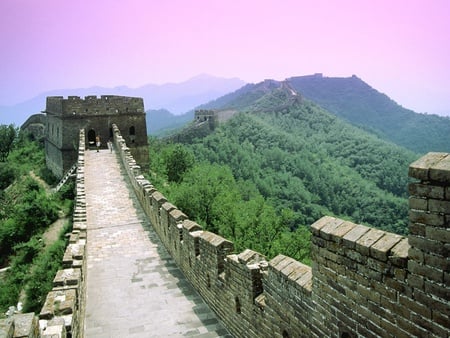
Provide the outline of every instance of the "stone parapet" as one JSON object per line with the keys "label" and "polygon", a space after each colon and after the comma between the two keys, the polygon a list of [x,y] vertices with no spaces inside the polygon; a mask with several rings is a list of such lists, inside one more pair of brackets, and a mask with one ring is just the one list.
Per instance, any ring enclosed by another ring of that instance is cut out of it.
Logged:
{"label": "stone parapet", "polygon": [[421,181],[410,185],[410,235],[405,237],[332,217],[323,217],[311,226],[312,267],[306,266],[288,257],[280,255],[267,262],[261,254],[248,250],[241,253],[233,253],[233,243],[215,234],[203,230],[201,226],[189,219],[143,178],[120,135],[120,130],[114,128],[115,142],[124,166],[138,197],[156,232],[186,277],[233,334],[240,337],[449,337],[450,328],[449,261],[448,257],[450,213],[450,154],[430,153],[410,166],[410,176]]}
{"label": "stone parapet", "polygon": [[69,337],[83,337],[84,315],[84,300],[85,278],[83,274],[86,270],[85,248],[86,242],[86,218],[85,179],[84,172],[85,133],[83,128],[80,132],[78,151],[78,158],[76,178],[76,194],[74,206],[72,231],[69,238],[69,244],[65,251],[63,259],[63,269],[58,271],[53,281],[53,289],[48,294],[44,305],[39,314],[39,319],[40,333],[41,337],[56,337],[60,338]]}

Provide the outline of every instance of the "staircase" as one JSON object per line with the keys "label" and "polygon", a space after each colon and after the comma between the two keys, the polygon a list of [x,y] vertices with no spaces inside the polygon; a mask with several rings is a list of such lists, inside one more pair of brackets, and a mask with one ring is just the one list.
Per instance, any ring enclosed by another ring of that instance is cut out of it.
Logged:
{"label": "staircase", "polygon": [[74,176],[77,167],[77,163],[75,163],[65,174],[57,185],[53,190],[54,193],[58,192],[61,188],[67,181],[69,178]]}

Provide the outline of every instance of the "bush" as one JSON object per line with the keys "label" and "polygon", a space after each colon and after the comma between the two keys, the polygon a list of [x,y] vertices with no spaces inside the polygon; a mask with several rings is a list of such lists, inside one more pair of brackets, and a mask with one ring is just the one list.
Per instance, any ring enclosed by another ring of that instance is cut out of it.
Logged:
{"label": "bush", "polygon": [[39,171],[39,175],[48,185],[52,186],[57,184],[59,180],[58,179],[53,173],[51,170],[46,167],[42,167]]}
{"label": "bush", "polygon": [[67,241],[64,237],[65,232],[70,231],[71,226],[69,222],[63,229],[60,234],[60,239],[51,245],[40,255],[34,260],[33,265],[32,273],[27,277],[25,290],[26,294],[23,311],[26,312],[39,312],[41,309],[45,301],[47,293],[52,290],[52,282],[57,272],[62,266],[62,260],[67,243]]}
{"label": "bush", "polygon": [[12,166],[7,163],[0,162],[0,190],[7,188],[14,180],[15,178],[14,170],[13,170]]}
{"label": "bush", "polygon": [[13,249],[15,254],[14,261],[14,265],[25,264],[30,264],[43,248],[43,242],[41,238],[37,236],[33,236],[28,242],[15,245]]}
{"label": "bush", "polygon": [[75,198],[75,181],[71,180],[70,180],[63,185],[59,191],[58,195],[61,200],[74,200]]}

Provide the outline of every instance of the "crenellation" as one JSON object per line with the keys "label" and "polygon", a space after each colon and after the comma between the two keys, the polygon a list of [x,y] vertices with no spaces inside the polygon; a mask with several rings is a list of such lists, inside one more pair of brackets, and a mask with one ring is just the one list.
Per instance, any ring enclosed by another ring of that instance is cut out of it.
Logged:
{"label": "crenellation", "polygon": [[[416,161],[410,164],[408,173],[410,177],[415,178],[422,181],[427,182],[431,180],[430,173],[431,169],[436,167],[441,160],[445,159],[449,155],[446,153],[435,152],[431,152]],[[440,170],[438,168],[438,173]]]}
{"label": "crenellation", "polygon": [[450,330],[449,279],[449,243],[448,230],[450,217],[449,190],[447,179],[447,154],[432,153],[411,165],[410,174],[421,181],[410,185],[410,234],[407,238],[326,215],[311,226],[312,267],[307,266],[281,254],[267,262],[263,256],[251,250],[235,253],[233,243],[220,236],[204,230],[173,205],[143,177],[117,127],[113,125],[115,145],[138,197],[155,230],[188,280],[235,336],[256,337],[371,337],[386,336],[407,337],[412,336],[447,337]]}

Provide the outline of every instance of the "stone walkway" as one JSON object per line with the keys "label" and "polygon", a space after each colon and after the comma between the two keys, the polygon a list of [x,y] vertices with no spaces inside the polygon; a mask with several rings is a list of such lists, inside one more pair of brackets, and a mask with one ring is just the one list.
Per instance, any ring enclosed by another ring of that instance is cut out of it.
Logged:
{"label": "stone walkway", "polygon": [[134,194],[116,155],[108,150],[87,151],[85,161],[85,176],[87,207],[87,267],[85,325],[85,337],[216,337],[224,336],[231,337],[179,270],[151,227]]}

